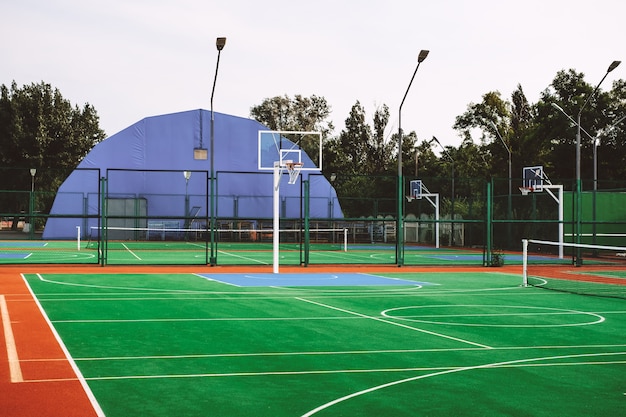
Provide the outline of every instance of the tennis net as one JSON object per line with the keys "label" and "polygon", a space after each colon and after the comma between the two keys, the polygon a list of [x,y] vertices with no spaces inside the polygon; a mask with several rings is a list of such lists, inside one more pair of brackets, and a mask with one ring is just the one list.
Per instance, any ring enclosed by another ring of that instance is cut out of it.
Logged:
{"label": "tennis net", "polygon": [[[577,294],[619,298],[626,298],[626,247],[571,243],[526,239],[522,241],[523,251],[523,285]],[[564,256],[555,255],[560,253]]]}
{"label": "tennis net", "polygon": [[[87,245],[87,249],[97,249],[102,241],[106,241],[108,250],[114,250],[118,247],[124,250],[129,248],[148,250],[161,250],[165,249],[176,250],[199,250],[210,243],[210,230],[206,228],[186,228],[172,227],[165,224],[155,224],[148,227],[91,227]],[[279,239],[282,250],[300,250],[301,246],[306,242],[310,250],[333,250],[348,251],[348,228],[317,228],[308,230],[308,234],[303,229],[279,229]],[[241,229],[229,228],[216,230],[215,239],[222,249],[231,248],[241,250],[271,250],[273,242],[273,229]]]}

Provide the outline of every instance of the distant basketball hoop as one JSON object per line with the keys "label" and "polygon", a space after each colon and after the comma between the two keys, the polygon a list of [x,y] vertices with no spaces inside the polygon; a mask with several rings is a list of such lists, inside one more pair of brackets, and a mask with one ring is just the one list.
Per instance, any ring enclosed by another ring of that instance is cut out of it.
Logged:
{"label": "distant basketball hoop", "polygon": [[289,184],[293,184],[296,182],[304,163],[300,162],[285,161],[285,167],[287,168],[289,175]]}
{"label": "distant basketball hoop", "polygon": [[519,187],[520,193],[521,191],[522,196],[526,196],[530,193],[534,191],[533,188],[534,187]]}

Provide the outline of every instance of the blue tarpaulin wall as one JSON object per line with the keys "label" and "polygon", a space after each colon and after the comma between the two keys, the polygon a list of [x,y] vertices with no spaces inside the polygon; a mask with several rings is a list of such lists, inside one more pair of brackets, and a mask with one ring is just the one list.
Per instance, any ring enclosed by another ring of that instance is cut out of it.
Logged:
{"label": "blue tarpaulin wall", "polygon": [[[199,110],[148,117],[111,136],[95,146],[59,188],[43,233],[43,239],[62,239],[75,237],[77,225],[84,229],[98,224],[96,217],[87,221],[81,216],[98,214],[99,174],[107,178],[108,198],[136,198],[147,199],[147,216],[184,216],[187,207],[199,207],[198,217],[207,217],[207,185],[210,174],[211,148],[210,143],[211,111]],[[258,131],[268,128],[254,120],[214,112],[214,168],[217,178],[216,217],[272,218],[272,172],[258,171]],[[310,218],[343,218],[334,188],[322,175],[302,172],[301,179],[310,181]],[[286,173],[281,181],[280,198],[291,203],[285,204],[280,216],[298,219],[301,215],[300,199],[302,191],[300,184],[288,185]],[[195,148],[206,148],[209,156],[206,160],[194,159]],[[191,178],[186,182],[182,171],[192,171]]]}

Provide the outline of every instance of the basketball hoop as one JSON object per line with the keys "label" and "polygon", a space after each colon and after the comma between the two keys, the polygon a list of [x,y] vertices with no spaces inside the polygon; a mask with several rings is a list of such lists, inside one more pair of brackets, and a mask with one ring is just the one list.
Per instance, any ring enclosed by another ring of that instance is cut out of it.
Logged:
{"label": "basketball hoop", "polygon": [[519,187],[520,193],[521,191],[522,196],[526,196],[531,192],[533,192],[533,188],[531,187]]}
{"label": "basketball hoop", "polygon": [[409,203],[413,201],[416,198],[413,196],[407,195],[406,198],[407,202],[409,202]]}
{"label": "basketball hoop", "polygon": [[287,161],[285,164],[289,174],[289,179],[288,183],[290,184],[294,184],[296,182],[302,168],[304,164],[301,162],[291,162]]}

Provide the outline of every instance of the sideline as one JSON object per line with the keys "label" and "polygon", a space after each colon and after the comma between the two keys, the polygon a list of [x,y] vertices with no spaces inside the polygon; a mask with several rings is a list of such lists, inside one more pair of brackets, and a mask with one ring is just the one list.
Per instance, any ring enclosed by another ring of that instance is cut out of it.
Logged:
{"label": "sideline", "polygon": [[10,373],[10,378],[12,383],[20,383],[24,381],[19,361],[15,339],[13,334],[12,327],[5,296],[0,293],[0,313],[4,330],[4,334]]}

